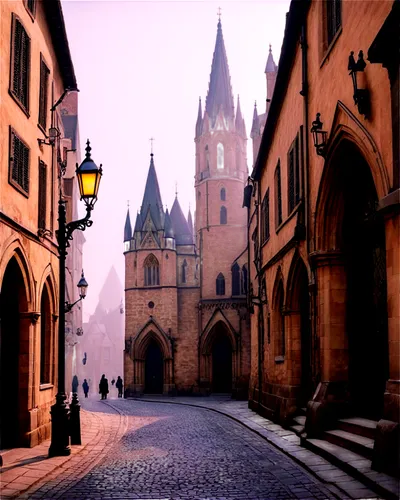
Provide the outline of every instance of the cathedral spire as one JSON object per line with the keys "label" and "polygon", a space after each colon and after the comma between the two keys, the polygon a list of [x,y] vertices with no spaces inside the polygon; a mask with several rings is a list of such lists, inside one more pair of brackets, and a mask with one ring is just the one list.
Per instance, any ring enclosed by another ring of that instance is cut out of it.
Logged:
{"label": "cathedral spire", "polygon": [[254,107],[253,120],[252,127],[250,136],[252,138],[256,137],[260,135],[260,123],[257,108],[257,106],[256,101]]}
{"label": "cathedral spire", "polygon": [[213,57],[208,94],[206,100],[206,105],[205,109],[211,121],[211,126],[214,126],[216,118],[221,108],[225,119],[228,123],[228,120],[234,121],[234,105],[230,78],[229,69],[222,31],[220,18],[217,27],[217,34],[215,47]]}
{"label": "cathedral spire", "polygon": [[129,241],[131,240],[132,236],[132,230],[130,218],[129,207],[127,211],[125,226],[124,229],[124,242]]}
{"label": "cathedral spire", "polygon": [[164,236],[167,238],[173,238],[175,237],[172,225],[172,222],[167,208],[166,210],[165,217],[164,232]]}
{"label": "cathedral spire", "polygon": [[272,53],[272,48],[270,43],[269,48],[269,52],[266,65],[265,72],[266,73],[272,73],[277,71],[277,66],[274,61]]}
{"label": "cathedral spire", "polygon": [[187,222],[188,220],[188,225],[191,233],[193,236],[194,231],[193,230],[193,224],[191,212],[190,207],[189,208],[188,215]]}
{"label": "cathedral spire", "polygon": [[238,94],[237,100],[236,115],[235,122],[235,126],[236,132],[240,134],[245,137],[246,135],[244,120],[242,116],[240,104],[240,99]]}
{"label": "cathedral spire", "polygon": [[137,213],[137,215],[134,230],[135,232],[139,232],[142,231],[143,226],[143,222],[142,218],[140,214],[140,212]]}
{"label": "cathedral spire", "polygon": [[197,117],[195,133],[195,136],[198,137],[201,135],[202,131],[202,121],[203,123],[202,114],[202,110],[201,99],[199,96],[199,98],[198,117]]}
{"label": "cathedral spire", "polygon": [[164,216],[163,208],[159,186],[155,169],[153,157],[153,153],[151,153],[150,165],[147,178],[140,214],[142,221],[145,220],[149,207],[152,220],[157,229],[162,229]]}
{"label": "cathedral spire", "polygon": [[174,231],[177,245],[193,244],[193,235],[191,230],[181,208],[177,197],[176,197],[172,206],[170,216],[172,223],[172,227]]}

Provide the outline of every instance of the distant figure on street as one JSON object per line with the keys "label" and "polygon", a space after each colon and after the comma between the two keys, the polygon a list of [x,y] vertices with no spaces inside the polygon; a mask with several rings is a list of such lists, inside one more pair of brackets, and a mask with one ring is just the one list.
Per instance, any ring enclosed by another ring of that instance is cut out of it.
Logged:
{"label": "distant figure on street", "polygon": [[84,379],[84,381],[82,385],[83,390],[84,392],[85,398],[88,398],[89,386],[89,385],[86,379]]}
{"label": "distant figure on street", "polygon": [[75,374],[72,380],[72,391],[73,393],[77,393],[78,389],[79,383],[78,379],[76,375]]}
{"label": "distant figure on street", "polygon": [[111,382],[111,383],[114,387],[115,382],[115,379],[114,376]]}
{"label": "distant figure on street", "polygon": [[122,397],[123,383],[123,381],[120,376],[117,377],[116,386],[118,390],[118,397]]}
{"label": "distant figure on street", "polygon": [[103,374],[100,381],[99,386],[99,392],[101,395],[101,399],[107,399],[107,395],[109,392],[108,384],[108,380],[109,379],[105,378],[105,374]]}

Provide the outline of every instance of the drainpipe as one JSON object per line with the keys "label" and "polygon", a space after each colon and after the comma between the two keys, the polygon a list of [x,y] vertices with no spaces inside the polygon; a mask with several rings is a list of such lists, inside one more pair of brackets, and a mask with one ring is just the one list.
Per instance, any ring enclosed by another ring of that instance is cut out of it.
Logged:
{"label": "drainpipe", "polygon": [[[259,303],[258,305],[259,309],[257,317],[258,327],[258,389],[258,407],[260,408],[261,403],[262,389],[262,355],[261,348],[262,330],[264,326],[263,311],[263,306],[261,302],[261,298],[262,282],[260,271],[261,271],[261,256],[262,258],[261,242],[258,237],[258,250],[257,248],[258,255],[259,269],[257,269],[258,285],[258,295]],[[261,195],[260,181],[258,181],[257,188],[257,199],[256,214],[257,226],[258,234],[260,231],[260,217]]]}

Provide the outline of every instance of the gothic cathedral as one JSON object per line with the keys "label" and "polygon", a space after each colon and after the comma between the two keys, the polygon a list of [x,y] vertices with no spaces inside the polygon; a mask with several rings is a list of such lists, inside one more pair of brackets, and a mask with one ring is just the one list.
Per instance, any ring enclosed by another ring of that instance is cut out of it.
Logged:
{"label": "gothic cathedral", "polygon": [[247,209],[242,207],[243,191],[248,175],[246,152],[247,136],[238,98],[235,114],[229,71],[221,24],[219,20],[208,93],[203,114],[200,100],[195,132],[196,163],[195,172],[196,207],[194,228],[190,211],[186,219],[176,197],[170,213],[163,208],[156,172],[154,158],[152,153],[142,204],[133,231],[128,210],[124,232],[126,323],[124,361],[125,396],[146,393],[171,394],[189,394],[230,393],[237,398],[247,398],[248,383],[250,370],[250,330],[246,296],[248,279],[247,226]]}

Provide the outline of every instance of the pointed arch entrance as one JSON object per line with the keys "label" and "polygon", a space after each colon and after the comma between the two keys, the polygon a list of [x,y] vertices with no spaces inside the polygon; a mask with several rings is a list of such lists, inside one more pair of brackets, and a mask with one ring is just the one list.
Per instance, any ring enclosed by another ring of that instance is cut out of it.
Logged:
{"label": "pointed arch entrance", "polygon": [[144,392],[150,394],[163,394],[163,381],[164,361],[161,348],[158,342],[153,337],[149,342],[147,346],[145,358],[145,383]]}
{"label": "pointed arch entrance", "polygon": [[26,312],[28,303],[23,274],[16,258],[12,257],[7,265],[1,285],[0,304],[0,441],[0,449],[16,447],[22,443],[24,434],[28,429],[26,420],[22,417],[28,408],[28,394],[29,340],[29,329],[26,324],[21,318],[21,313]]}
{"label": "pointed arch entrance", "polygon": [[212,393],[230,393],[232,390],[232,346],[229,338],[226,332],[226,328],[221,321],[215,326],[216,330],[212,346]]}
{"label": "pointed arch entrance", "polygon": [[336,147],[328,164],[322,185],[317,209],[316,236],[317,251],[315,256],[317,267],[318,290],[324,291],[319,294],[319,307],[322,317],[320,321],[320,336],[323,340],[321,352],[322,378],[334,382],[345,382],[344,389],[349,392],[352,411],[371,418],[379,417],[383,408],[383,397],[388,376],[388,342],[385,240],[384,220],[377,210],[378,204],[377,190],[369,165],[354,142],[343,139]]}

